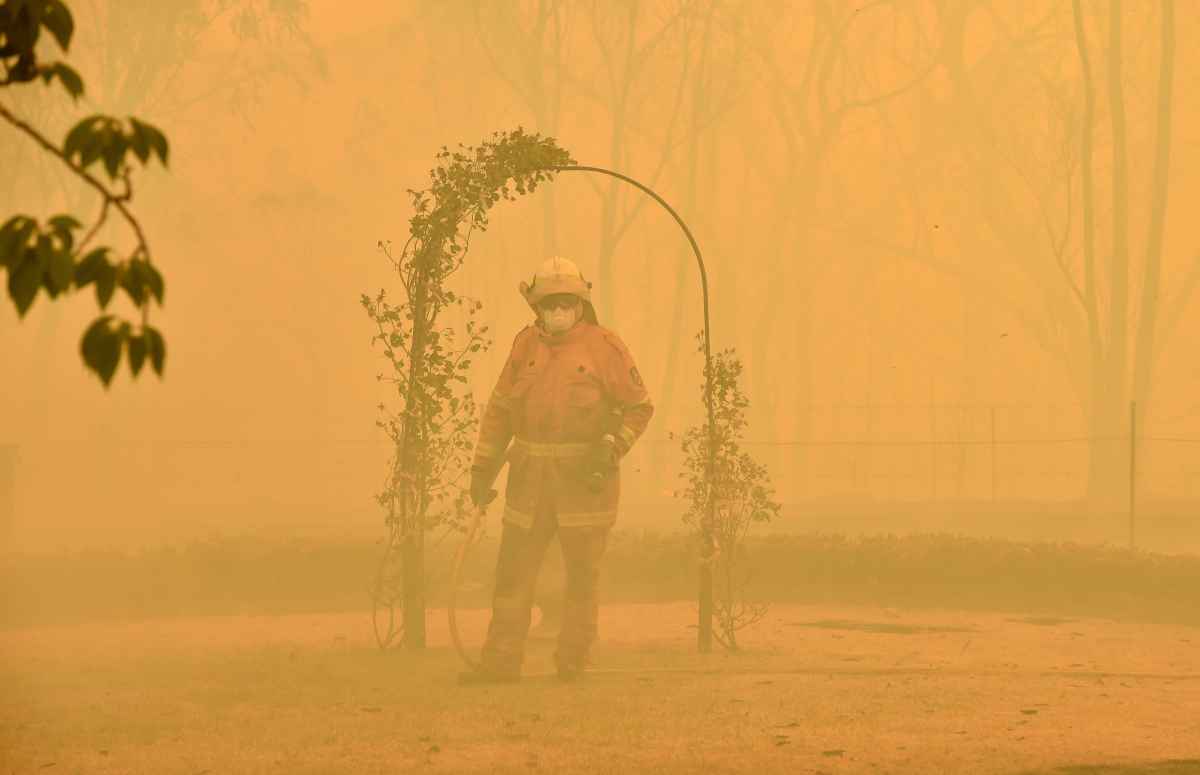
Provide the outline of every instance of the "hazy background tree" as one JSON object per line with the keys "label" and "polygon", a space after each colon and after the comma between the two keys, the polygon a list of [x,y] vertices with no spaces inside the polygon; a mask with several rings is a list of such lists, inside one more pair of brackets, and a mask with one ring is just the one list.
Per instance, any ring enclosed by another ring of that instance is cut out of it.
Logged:
{"label": "hazy background tree", "polygon": [[[709,262],[714,266],[714,280],[729,290],[738,272],[729,272],[731,244],[722,239],[721,221],[716,215],[721,187],[718,177],[720,153],[727,123],[745,96],[743,60],[747,46],[742,16],[748,11],[745,3],[714,0],[691,3],[687,19],[688,35],[697,40],[692,48],[693,70],[684,99],[682,151],[671,166],[672,178],[682,179],[682,190],[674,205],[709,253]],[[669,292],[669,322],[665,328],[667,351],[661,374],[660,400],[665,407],[676,407],[678,385],[687,380],[680,362],[685,348],[684,311],[696,303],[698,286],[694,257],[689,245],[681,241],[675,253],[674,280]],[[736,331],[736,319],[722,316],[715,324],[719,331]],[[662,420],[667,427],[677,427],[679,415],[667,415]],[[662,476],[662,466],[654,467],[654,476]]]}
{"label": "hazy background tree", "polygon": [[[689,76],[691,38],[684,20],[690,3],[654,8],[643,0],[621,0],[615,3],[592,3],[589,9],[589,27],[601,60],[589,74],[572,82],[575,88],[603,110],[606,119],[607,151],[601,166],[624,172],[631,170],[634,145],[642,145],[646,154],[638,160],[646,172],[635,176],[651,189],[656,189],[674,147],[686,84]],[[613,325],[619,292],[614,267],[615,253],[650,199],[621,181],[610,178],[600,182],[588,180],[600,200],[600,214],[596,248],[596,284],[607,291],[598,299],[597,312],[602,322]],[[660,100],[662,83],[669,84],[667,100]],[[673,49],[675,56],[663,56]]]}
{"label": "hazy background tree", "polygon": [[[925,90],[920,114],[927,122],[913,145],[917,160],[907,173],[918,194],[912,201],[914,251],[927,262],[962,279],[985,300],[1016,307],[1023,332],[1059,364],[1084,412],[1091,435],[1105,440],[1090,445],[1088,495],[1111,509],[1125,493],[1130,399],[1150,411],[1161,295],[1162,237],[1167,209],[1174,56],[1174,16],[1171,2],[1157,4],[1154,14],[1129,15],[1118,2],[1104,7],[1052,3],[1003,11],[982,5],[943,3],[940,12],[946,80]],[[1123,30],[1135,30],[1144,53],[1132,62],[1125,51]],[[1157,85],[1126,96],[1125,83],[1133,73]],[[1185,306],[1194,281],[1184,281],[1168,307],[1173,311]],[[1129,242],[1138,223],[1145,227],[1141,262]],[[982,51],[967,35],[985,26],[989,42]],[[1148,117],[1130,131],[1128,115]],[[1172,320],[1159,336],[1170,336]]]}
{"label": "hazy background tree", "polygon": [[[469,13],[474,23],[473,30],[496,75],[504,81],[515,98],[531,112],[535,131],[551,137],[558,136],[570,55],[567,44],[578,17],[578,5],[557,0],[539,0],[533,4],[512,3],[496,4],[466,2],[467,9],[459,13]],[[543,208],[543,254],[558,254],[556,202],[555,187],[547,187],[539,197]]]}
{"label": "hazy background tree", "polygon": [[864,197],[853,178],[837,167],[837,153],[854,152],[869,137],[876,107],[905,95],[929,77],[937,63],[938,30],[917,2],[876,3],[862,9],[836,2],[760,4],[753,9],[751,61],[755,63],[782,146],[762,144],[757,126],[749,129],[746,162],[767,182],[770,204],[764,251],[756,256],[755,271],[768,278],[761,304],[755,312],[747,359],[751,373],[750,390],[770,418],[779,437],[799,439],[810,437],[813,425],[806,406],[812,401],[811,345],[815,334],[831,334],[811,310],[829,267],[846,260],[826,241],[816,239],[815,231],[845,228],[844,216],[860,209]]}

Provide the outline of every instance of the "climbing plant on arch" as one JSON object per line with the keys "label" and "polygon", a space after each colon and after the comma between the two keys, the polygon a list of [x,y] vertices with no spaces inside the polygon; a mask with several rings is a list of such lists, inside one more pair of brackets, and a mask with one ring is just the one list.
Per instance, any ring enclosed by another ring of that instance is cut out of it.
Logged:
{"label": "climbing plant on arch", "polygon": [[[363,295],[360,301],[377,329],[371,344],[379,347],[389,367],[378,378],[394,387],[396,405],[381,404],[377,425],[387,433],[394,447],[385,484],[377,499],[386,512],[389,539],[373,586],[375,632],[381,648],[398,642],[417,650],[425,645],[425,534],[438,526],[462,527],[468,517],[468,500],[461,483],[467,472],[478,418],[467,380],[472,357],[490,346],[487,328],[474,320],[482,304],[455,294],[446,283],[464,263],[473,232],[487,230],[489,209],[499,202],[529,193],[561,172],[587,172],[615,177],[639,188],[665,208],[682,228],[694,252],[700,271],[703,304],[708,428],[714,429],[707,276],[698,245],[679,215],[658,194],[632,178],[604,168],[579,165],[553,139],[515,129],[476,146],[440,151],[428,189],[408,191],[415,213],[410,220],[410,236],[398,254],[386,243],[379,246],[401,279],[405,298],[394,303],[383,289],[373,296]],[[701,562],[699,648],[711,650],[712,576],[708,563]],[[711,555],[714,499],[710,498],[706,518],[701,521],[702,559]],[[441,315],[456,306],[466,315],[464,331],[455,331]],[[709,472],[716,442],[709,440]]]}

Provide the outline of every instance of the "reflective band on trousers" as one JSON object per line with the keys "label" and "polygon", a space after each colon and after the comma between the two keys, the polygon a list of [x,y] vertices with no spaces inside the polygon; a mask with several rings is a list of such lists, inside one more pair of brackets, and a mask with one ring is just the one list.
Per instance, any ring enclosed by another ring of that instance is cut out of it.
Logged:
{"label": "reflective band on trousers", "polygon": [[[611,526],[616,522],[617,513],[615,509],[608,511],[584,512],[565,512],[559,511],[554,515],[559,528],[580,527]],[[533,527],[535,519],[534,515],[522,512],[507,505],[501,521],[527,530]]]}
{"label": "reflective band on trousers", "polygon": [[592,445],[585,443],[544,443],[530,442],[516,437],[513,444],[520,447],[530,455],[536,457],[562,458],[581,457],[588,453]]}

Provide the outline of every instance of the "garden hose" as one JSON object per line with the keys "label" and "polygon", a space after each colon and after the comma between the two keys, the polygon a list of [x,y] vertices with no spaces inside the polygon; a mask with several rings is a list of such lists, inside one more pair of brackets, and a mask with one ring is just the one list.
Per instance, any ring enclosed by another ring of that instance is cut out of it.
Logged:
{"label": "garden hose", "polygon": [[457,624],[456,614],[457,602],[457,595],[461,582],[462,569],[467,551],[473,542],[487,512],[487,506],[480,506],[476,509],[465,536],[457,551],[454,562],[449,602],[447,610],[449,630],[454,647],[467,666],[473,670],[479,670],[479,663],[471,657],[463,646]]}
{"label": "garden hose", "polygon": [[[495,490],[490,490],[488,503],[476,506],[471,523],[455,556],[452,574],[450,594],[447,610],[449,630],[454,647],[467,666],[473,670],[480,670],[480,664],[471,657],[463,646],[457,624],[457,596],[462,579],[462,570],[467,552],[474,541],[486,515],[488,506],[495,498],[497,494]],[[492,482],[498,477],[500,472],[509,461],[511,446],[501,458],[499,465],[495,466]]]}

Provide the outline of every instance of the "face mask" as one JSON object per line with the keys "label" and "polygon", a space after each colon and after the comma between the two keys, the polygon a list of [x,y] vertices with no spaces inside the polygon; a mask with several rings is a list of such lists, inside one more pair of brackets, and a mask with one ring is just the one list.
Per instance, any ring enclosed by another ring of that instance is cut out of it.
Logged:
{"label": "face mask", "polygon": [[577,308],[557,308],[555,309],[541,312],[541,317],[543,324],[548,332],[555,334],[564,332],[570,329],[577,321]]}

